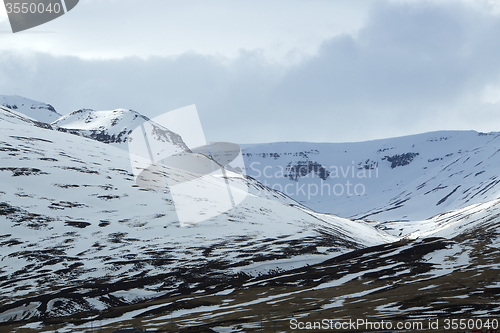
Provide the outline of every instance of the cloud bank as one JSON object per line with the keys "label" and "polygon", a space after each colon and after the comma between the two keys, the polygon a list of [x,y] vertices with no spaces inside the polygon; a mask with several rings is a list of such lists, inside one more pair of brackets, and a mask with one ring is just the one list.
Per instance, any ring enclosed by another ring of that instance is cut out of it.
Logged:
{"label": "cloud bank", "polygon": [[63,114],[79,108],[110,109],[121,107],[134,109],[151,117],[190,104],[196,104],[208,138],[212,141],[229,141],[241,143],[279,141],[358,141],[444,129],[474,129],[484,131],[500,130],[500,61],[500,16],[466,2],[444,1],[440,2],[377,2],[371,9],[364,26],[356,35],[342,35],[325,40],[316,53],[292,64],[271,61],[260,51],[242,51],[234,58],[187,53],[172,57],[126,57],[121,59],[95,60],[18,50],[0,51],[0,94],[16,94],[51,103]]}

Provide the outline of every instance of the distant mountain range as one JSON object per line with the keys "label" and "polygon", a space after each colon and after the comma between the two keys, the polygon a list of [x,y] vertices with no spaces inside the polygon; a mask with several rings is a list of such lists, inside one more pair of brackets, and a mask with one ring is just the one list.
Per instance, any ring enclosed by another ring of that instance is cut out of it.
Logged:
{"label": "distant mountain range", "polygon": [[495,199],[500,195],[500,132],[480,133],[473,131],[441,131],[403,137],[354,143],[274,143],[242,146],[248,174],[268,186],[286,192],[291,197],[314,210],[354,219],[366,219],[382,221],[403,220],[423,220],[444,212]]}
{"label": "distant mountain range", "polygon": [[[269,330],[288,331],[290,318],[349,318],[354,312],[357,317],[395,320],[458,316],[498,316],[500,287],[495,277],[500,273],[498,173],[500,145],[498,134],[457,131],[439,132],[359,143],[276,143],[241,146],[248,177],[240,178],[227,169],[228,182],[245,182],[250,195],[241,204],[223,214],[188,227],[180,227],[169,190],[140,188],[134,181],[126,142],[132,130],[150,119],[133,110],[98,111],[82,109],[61,117],[50,105],[18,97],[0,96],[0,182],[0,324],[2,332],[14,332],[28,328],[40,332],[81,331],[90,326],[108,329],[130,326],[138,319],[145,328],[175,327],[180,331],[190,329],[220,332]],[[178,134],[159,124],[152,124],[154,133],[183,151],[191,149]],[[174,182],[183,182],[188,175],[182,170],[163,167],[162,171]]]}

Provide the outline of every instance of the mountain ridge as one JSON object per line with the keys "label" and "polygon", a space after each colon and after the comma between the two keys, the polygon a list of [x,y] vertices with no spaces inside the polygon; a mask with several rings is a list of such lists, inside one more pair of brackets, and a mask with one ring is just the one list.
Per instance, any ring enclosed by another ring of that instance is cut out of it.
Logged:
{"label": "mountain ridge", "polygon": [[[273,187],[313,210],[353,219],[374,219],[381,222],[395,220],[425,220],[444,211],[451,211],[465,207],[469,204],[492,200],[500,191],[500,184],[496,178],[496,161],[500,155],[495,153],[500,147],[498,140],[499,132],[453,131],[447,130],[360,142],[342,143],[279,142],[264,144],[241,144],[246,174],[269,187]],[[121,109],[102,111],[80,109],[59,118],[50,125],[58,127],[61,131],[65,130],[128,150],[127,141],[132,130],[146,121],[151,122],[149,118],[133,110]],[[154,124],[165,140],[178,146],[181,151],[190,151],[181,138],[159,124]],[[457,168],[459,161],[468,164],[467,168]],[[266,171],[273,170],[274,175],[267,176]],[[458,180],[457,174],[464,174],[462,179]],[[443,170],[451,163],[448,172]],[[324,189],[329,191],[327,195],[322,194]]]}

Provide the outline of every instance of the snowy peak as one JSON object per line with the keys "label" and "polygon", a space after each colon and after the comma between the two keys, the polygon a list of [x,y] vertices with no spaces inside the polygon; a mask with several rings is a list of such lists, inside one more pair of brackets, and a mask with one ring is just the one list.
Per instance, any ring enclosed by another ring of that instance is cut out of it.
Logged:
{"label": "snowy peak", "polygon": [[129,136],[135,128],[147,122],[149,123],[148,130],[152,132],[144,135],[150,135],[160,141],[170,143],[179,148],[179,151],[190,151],[181,136],[152,121],[147,117],[133,110],[125,109],[119,109],[104,111],[97,111],[90,109],[81,109],[62,116],[56,112],[52,105],[39,102],[24,97],[0,95],[0,119],[15,124],[27,124],[48,129],[69,133],[89,138],[124,149],[128,149]]}
{"label": "snowy peak", "polygon": [[14,110],[23,114],[38,121],[46,123],[50,123],[62,116],[56,111],[52,105],[36,101],[15,95],[11,96],[5,95],[0,95],[0,104],[5,107]]}
{"label": "snowy peak", "polygon": [[126,124],[136,123],[137,126],[144,122],[149,120],[148,118],[133,110],[123,109],[118,109],[107,111],[97,111],[90,109],[80,109],[61,117],[53,122],[52,124],[62,127],[69,128],[80,129],[82,130],[109,129],[109,130],[122,127]]}
{"label": "snowy peak", "polygon": [[64,116],[53,122],[52,125],[68,129],[79,131],[91,138],[101,142],[114,145],[127,150],[127,144],[130,134],[134,129],[148,121],[151,125],[151,129],[154,133],[155,137],[158,136],[164,141],[171,143],[179,147],[183,151],[189,151],[189,149],[179,135],[158,124],[152,122],[145,116],[133,110],[125,109],[119,109],[104,111],[97,111],[89,109],[81,109]]}

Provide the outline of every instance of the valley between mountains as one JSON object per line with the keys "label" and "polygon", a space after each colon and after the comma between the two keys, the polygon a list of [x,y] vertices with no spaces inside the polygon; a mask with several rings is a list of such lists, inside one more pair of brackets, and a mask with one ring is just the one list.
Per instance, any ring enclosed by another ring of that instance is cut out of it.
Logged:
{"label": "valley between mountains", "polygon": [[[500,133],[480,133],[472,131],[445,131],[357,143],[315,143],[295,142],[240,145],[246,177],[226,169],[225,180],[248,188],[248,195],[242,203],[224,213],[189,226],[180,226],[170,189],[140,187],[136,183],[128,150],[129,136],[136,127],[150,121],[152,134],[183,152],[191,149],[181,135],[135,111],[124,109],[101,111],[82,109],[62,116],[51,105],[16,96],[0,96],[0,332],[112,332],[119,328],[143,327],[149,332],[293,332],[289,321],[354,320],[359,319],[401,321],[453,318],[500,319],[500,301]],[[176,183],[189,176],[182,170],[163,166],[158,172]],[[200,192],[212,186],[209,179],[199,185]],[[210,161],[210,156],[199,156]]]}

